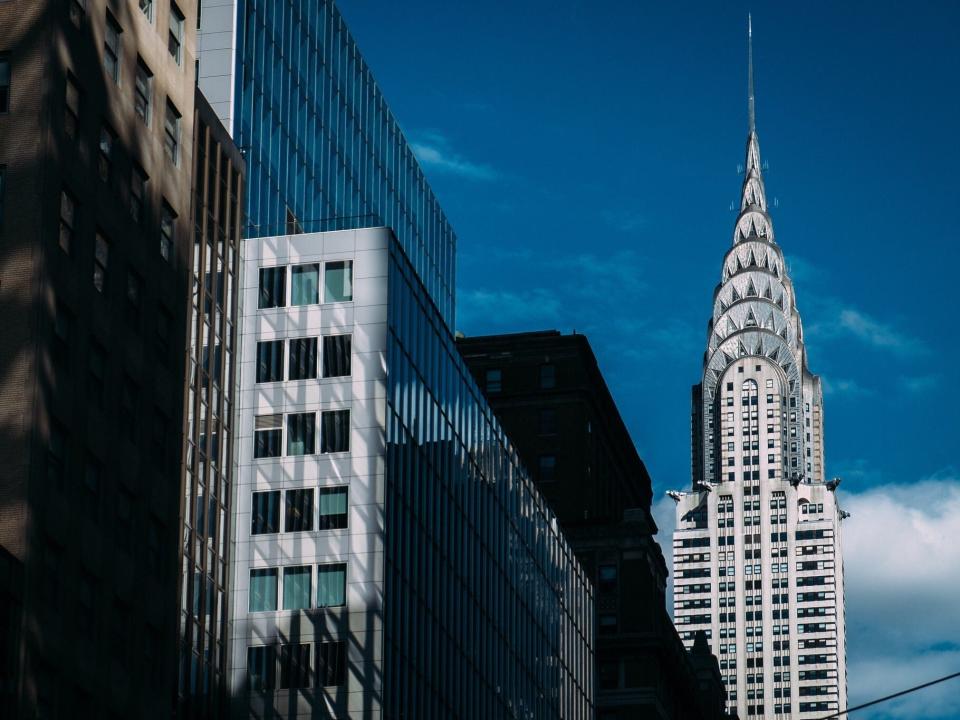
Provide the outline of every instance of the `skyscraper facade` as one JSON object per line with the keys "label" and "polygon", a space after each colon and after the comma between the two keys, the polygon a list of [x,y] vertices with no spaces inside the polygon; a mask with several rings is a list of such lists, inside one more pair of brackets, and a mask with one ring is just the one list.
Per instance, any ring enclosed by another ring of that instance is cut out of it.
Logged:
{"label": "skyscraper facade", "polygon": [[751,36],[749,40],[749,128],[739,213],[714,296],[701,382],[693,388],[692,437],[693,491],[669,493],[677,502],[677,527],[674,537],[675,623],[688,644],[703,629],[719,658],[730,702],[743,718],[814,718],[846,707],[846,677],[843,578],[840,524],[845,515],[836,499],[837,480],[826,480],[824,463],[822,390],[820,378],[809,371],[801,321],[783,253],[776,241],[765,192],[755,119]]}
{"label": "skyscraper facade", "polygon": [[247,207],[248,237],[378,226],[392,227],[447,324],[453,327],[456,237],[449,223],[333,0],[307,0],[295,3],[266,0],[201,0],[199,85],[246,156],[248,184]]}
{"label": "skyscraper facade", "polygon": [[235,716],[398,718],[593,718],[593,586],[456,349],[453,336],[392,230],[380,228],[247,239],[243,282],[232,638],[230,672]]}

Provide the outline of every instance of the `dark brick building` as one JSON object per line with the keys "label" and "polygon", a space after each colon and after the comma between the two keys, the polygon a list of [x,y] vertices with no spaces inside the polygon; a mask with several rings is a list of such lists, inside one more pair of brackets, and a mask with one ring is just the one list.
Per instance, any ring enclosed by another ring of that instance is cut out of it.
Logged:
{"label": "dark brick building", "polygon": [[193,256],[191,198],[194,108],[195,1],[109,2],[105,0],[39,0],[35,2],[0,2],[0,470],[0,547],[2,551],[3,681],[0,697],[3,717],[170,717],[175,695],[178,546],[187,326]]}
{"label": "dark brick building", "polygon": [[708,652],[686,652],[665,608],[666,567],[660,547],[653,538],[658,529],[651,515],[652,483],[610,394],[586,336],[548,331],[458,339],[458,347],[546,499],[550,502],[581,562],[592,576],[596,589],[597,720],[649,719],[718,720],[724,717],[725,696],[716,659]]}

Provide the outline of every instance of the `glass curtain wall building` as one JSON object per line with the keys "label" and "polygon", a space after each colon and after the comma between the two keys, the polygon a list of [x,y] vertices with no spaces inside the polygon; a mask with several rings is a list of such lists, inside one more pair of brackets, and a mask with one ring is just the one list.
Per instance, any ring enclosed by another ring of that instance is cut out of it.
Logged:
{"label": "glass curtain wall building", "polygon": [[448,221],[334,2],[327,0],[278,1],[272,0],[236,0],[231,4],[216,0],[201,0],[199,85],[246,155],[248,184],[247,203],[248,237],[380,226],[391,226],[447,324],[453,327],[456,237]]}
{"label": "glass curtain wall building", "polygon": [[414,718],[591,718],[593,714],[593,587],[456,350],[453,336],[391,230],[381,228],[247,240],[242,318],[231,669],[234,716]]}

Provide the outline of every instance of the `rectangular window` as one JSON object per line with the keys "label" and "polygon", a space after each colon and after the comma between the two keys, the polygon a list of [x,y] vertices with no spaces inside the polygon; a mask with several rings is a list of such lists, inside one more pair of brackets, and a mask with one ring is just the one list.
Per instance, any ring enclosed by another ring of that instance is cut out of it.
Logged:
{"label": "rectangular window", "polygon": [[248,675],[249,687],[256,692],[262,692],[275,689],[276,671],[276,654],[273,646],[255,646],[248,648]]}
{"label": "rectangular window", "polygon": [[160,234],[160,253],[162,258],[169,262],[171,259],[173,252],[175,236],[175,220],[178,216],[169,205],[164,201],[161,207]]}
{"label": "rectangular window", "polygon": [[256,383],[283,381],[283,340],[257,342],[257,364]]}
{"label": "rectangular window", "polygon": [[349,301],[353,299],[352,284],[352,261],[338,261],[336,262],[326,262],[324,269],[324,302],[338,302]]}
{"label": "rectangular window", "polygon": [[279,519],[280,491],[269,491],[267,492],[254,492],[252,498],[251,521],[251,535],[279,533]]}
{"label": "rectangular window", "polygon": [[131,327],[138,330],[140,325],[143,288],[143,281],[138,274],[131,270],[128,270],[127,277],[126,300],[125,307],[127,320]]}
{"label": "rectangular window", "polygon": [[346,487],[337,487],[333,488],[319,488],[319,509],[318,530],[342,529],[347,527],[347,499],[348,491]]}
{"label": "rectangular window", "polygon": [[553,389],[556,385],[556,379],[555,366],[551,364],[546,364],[539,367],[539,384],[541,389]]}
{"label": "rectangular window", "polygon": [[68,73],[66,80],[65,103],[64,131],[69,138],[74,138],[76,137],[79,120],[81,97],[79,86],[74,76]]}
{"label": "rectangular window", "polygon": [[346,563],[318,565],[317,608],[345,606]]}
{"label": "rectangular window", "polygon": [[259,273],[259,296],[258,309],[285,307],[285,287],[286,267],[273,267],[271,268],[260,268]]}
{"label": "rectangular window", "polygon": [[85,18],[86,9],[86,0],[68,0],[69,6],[69,15],[72,23],[79,28],[82,22]]}
{"label": "rectangular window", "polygon": [[255,443],[254,458],[277,457],[281,456],[282,424],[283,414],[272,414],[268,415],[259,415],[255,417]]}
{"label": "rectangular window", "polygon": [[179,66],[182,62],[182,45],[184,25],[184,16],[176,5],[171,3],[170,7],[169,22],[169,32],[168,49],[170,54]]}
{"label": "rectangular window", "polygon": [[315,304],[319,302],[318,286],[319,282],[319,264],[307,264],[292,267],[291,278],[291,306],[297,306]]}
{"label": "rectangular window", "polygon": [[308,566],[300,566],[296,567],[285,567],[283,574],[283,610],[309,609],[311,605],[311,582],[312,568]]}
{"label": "rectangular window", "polygon": [[287,490],[285,494],[285,511],[284,532],[296,532],[313,531],[313,489],[298,489],[296,490]]}
{"label": "rectangular window", "polygon": [[555,481],[556,459],[555,455],[541,455],[539,458],[539,481],[542,483],[547,483]]}
{"label": "rectangular window", "polygon": [[116,142],[116,135],[110,127],[105,124],[101,126],[100,133],[98,151],[98,169],[101,180],[105,182],[109,180],[112,166],[112,152]]}
{"label": "rectangular window", "polygon": [[352,338],[351,334],[324,336],[323,341],[323,377],[334,377],[349,376],[351,372]]}
{"label": "rectangular window", "polygon": [[153,13],[154,5],[153,0],[138,0],[140,10],[146,17],[148,21],[152,22],[153,18]]}
{"label": "rectangular window", "polygon": [[108,263],[109,263],[109,242],[97,231],[95,239],[94,268],[93,273],[93,282],[97,291],[103,293],[106,284]]}
{"label": "rectangular window", "polygon": [[151,116],[153,85],[153,74],[149,68],[142,59],[138,55],[136,70],[136,74],[134,86],[134,109],[137,116],[149,127],[151,123]]}
{"label": "rectangular window", "polygon": [[164,128],[164,146],[167,155],[174,165],[177,165],[179,161],[179,153],[181,122],[181,114],[173,104],[168,99],[166,105]]}
{"label": "rectangular window", "polygon": [[488,393],[498,392],[502,392],[502,370],[497,368],[486,369],[485,378],[485,388]]}
{"label": "rectangular window", "polygon": [[287,416],[287,455],[292,456],[315,454],[315,426],[316,420],[314,412],[310,413],[303,413],[291,414]]}
{"label": "rectangular window", "polygon": [[119,84],[120,76],[121,38],[122,30],[117,22],[109,11],[107,11],[104,45],[104,66],[108,76],[115,84]]}
{"label": "rectangular window", "polygon": [[310,644],[297,643],[282,645],[280,655],[280,689],[306,688],[310,687],[310,656],[311,648]]}
{"label": "rectangular window", "polygon": [[145,172],[138,164],[134,163],[131,172],[130,199],[130,210],[131,216],[137,225],[141,225],[144,220],[144,208],[146,200],[148,176]]}
{"label": "rectangular window", "polygon": [[260,612],[277,611],[278,592],[277,588],[278,580],[278,570],[274,568],[250,569],[249,612]]}
{"label": "rectangular window", "polygon": [[317,685],[321,687],[341,686],[345,683],[346,673],[346,654],[344,641],[317,643]]}
{"label": "rectangular window", "polygon": [[321,414],[321,453],[349,452],[350,428],[350,410],[338,410],[336,411],[326,411]]}
{"label": "rectangular window", "polygon": [[[62,188],[60,202],[60,214],[59,245],[63,251],[69,255],[73,244],[73,239],[75,234],[76,214],[76,202],[72,195],[66,190]],[[2,204],[2,177],[0,177],[0,204]]]}
{"label": "rectangular window", "polygon": [[544,409],[541,409],[539,415],[540,435],[555,435],[557,432],[557,424],[556,411],[552,408],[548,408]]}
{"label": "rectangular window", "polygon": [[288,380],[296,380],[313,379],[317,377],[317,338],[298,338],[289,340],[289,369]]}

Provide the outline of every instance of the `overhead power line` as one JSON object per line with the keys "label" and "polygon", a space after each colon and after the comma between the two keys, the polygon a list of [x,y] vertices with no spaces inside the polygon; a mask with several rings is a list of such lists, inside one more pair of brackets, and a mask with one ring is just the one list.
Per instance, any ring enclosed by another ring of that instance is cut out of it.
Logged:
{"label": "overhead power line", "polygon": [[875,700],[825,716],[820,720],[830,720],[833,718],[838,718],[849,713],[893,699],[937,684],[955,678],[960,677],[960,671],[925,683]]}

